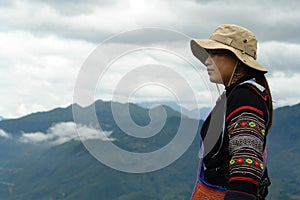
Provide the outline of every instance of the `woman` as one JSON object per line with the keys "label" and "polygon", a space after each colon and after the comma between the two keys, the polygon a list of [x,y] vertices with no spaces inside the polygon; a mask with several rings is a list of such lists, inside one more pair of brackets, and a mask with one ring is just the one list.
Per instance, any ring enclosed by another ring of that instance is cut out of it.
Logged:
{"label": "woman", "polygon": [[[192,200],[201,199],[249,200],[260,199],[264,199],[267,194],[267,187],[270,183],[268,181],[266,166],[266,136],[272,124],[273,107],[271,93],[266,79],[264,75],[268,70],[256,61],[257,43],[255,35],[247,29],[236,25],[228,24],[218,26],[208,40],[197,39],[191,40],[191,48],[194,55],[202,62],[206,65],[210,81],[216,83],[224,85],[226,90],[217,102],[215,107],[202,126],[201,131],[203,159],[200,160],[197,182],[192,196]],[[203,53],[207,51],[208,57]]]}

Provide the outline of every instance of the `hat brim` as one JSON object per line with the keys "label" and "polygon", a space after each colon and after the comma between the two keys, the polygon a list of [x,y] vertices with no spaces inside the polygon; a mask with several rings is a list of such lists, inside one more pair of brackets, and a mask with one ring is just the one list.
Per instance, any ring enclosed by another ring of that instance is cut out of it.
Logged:
{"label": "hat brim", "polygon": [[232,52],[236,55],[239,60],[249,67],[265,73],[267,72],[267,69],[264,67],[259,63],[252,57],[245,53],[243,53],[239,50],[232,47],[216,41],[215,40],[207,39],[194,39],[192,40],[191,41],[191,48],[193,55],[199,59],[202,63],[204,63],[208,55],[209,54],[205,51],[208,49],[224,49],[228,50]]}

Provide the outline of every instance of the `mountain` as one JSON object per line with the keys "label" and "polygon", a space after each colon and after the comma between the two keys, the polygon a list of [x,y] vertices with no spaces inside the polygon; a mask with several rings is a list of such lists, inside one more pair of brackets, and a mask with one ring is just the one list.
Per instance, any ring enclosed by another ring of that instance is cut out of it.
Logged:
{"label": "mountain", "polygon": [[[59,108],[44,112],[34,113],[20,118],[0,121],[0,128],[10,137],[0,137],[0,199],[12,200],[43,199],[85,199],[89,200],[98,199],[110,200],[161,199],[188,199],[193,189],[197,171],[199,135],[197,136],[186,152],[177,160],[166,168],[149,173],[135,174],[120,172],[110,168],[95,159],[88,151],[79,139],[75,131],[70,131],[73,126],[72,106],[64,108]],[[300,118],[300,104],[275,109],[273,125],[268,137],[269,160],[268,167],[272,183],[270,190],[270,195],[268,199],[300,199],[300,193],[300,184],[299,157],[300,143],[298,122]],[[115,122],[111,108],[111,104],[119,106],[119,113],[122,117],[127,107],[135,123],[141,126],[148,125],[151,121],[149,115],[149,109],[133,104],[121,104],[114,102],[105,102],[100,100],[89,106],[94,106],[101,125],[105,130],[111,133],[107,138],[113,138],[113,143],[121,148],[135,152],[146,152],[161,148],[174,138],[182,116],[176,111],[167,106],[164,106],[167,114],[167,118],[163,129],[156,135],[146,139],[132,137],[124,133]],[[193,123],[195,119],[185,118]],[[86,127],[86,133],[92,132]]]}
{"label": "mountain", "polygon": [[73,121],[72,108],[72,106],[70,106],[66,108],[57,108],[50,111],[44,112],[39,112],[28,115],[20,118],[14,119],[9,119],[1,121],[0,120],[0,125],[1,129],[14,135],[15,136],[20,136],[22,132],[36,132],[40,131],[43,132],[45,131],[55,123],[71,121]]}
{"label": "mountain", "polygon": [[[91,156],[82,143],[75,139],[56,145],[45,143],[46,140],[31,140],[24,143],[24,137],[31,137],[44,138],[50,135],[53,140],[58,141],[54,137],[60,137],[54,131],[70,132],[68,126],[72,119],[72,106],[64,108],[59,108],[46,112],[40,112],[12,120],[7,120],[0,122],[0,128],[13,137],[0,139],[4,145],[0,147],[1,152],[9,152],[9,155],[0,153],[0,199],[99,199],[117,199],[121,200],[132,199],[161,199],[164,195],[166,199],[184,199],[192,190],[196,174],[198,146],[196,140],[186,154],[167,168],[154,172],[143,174],[130,174],[114,170],[104,165]],[[181,114],[165,106],[167,117],[164,128],[155,136],[143,140],[129,136],[120,130],[113,118],[113,114],[111,110],[111,104],[120,106],[119,111],[120,116],[128,106],[131,116],[135,123],[143,126],[150,123],[149,110],[134,104],[123,104],[99,101],[94,104],[97,115],[101,125],[106,131],[113,131],[110,137],[117,139],[113,142],[124,149],[137,152],[151,151],[160,148],[172,140],[181,119]],[[186,168],[186,162],[193,161],[190,165],[193,169]],[[60,129],[56,128],[60,125],[65,125]],[[60,132],[63,137],[66,133]],[[187,120],[195,120],[187,118]]]}
{"label": "mountain", "polygon": [[181,113],[191,118],[196,119],[205,119],[208,115],[211,110],[211,108],[207,107],[205,107],[197,109],[198,108],[192,109],[187,109],[186,107],[178,105],[177,103],[170,101],[153,101],[149,102],[142,102],[137,104],[145,108],[149,108],[147,109],[154,107],[158,105],[164,105],[171,108],[176,111]]}
{"label": "mountain", "polygon": [[299,154],[300,150],[300,129],[299,125],[300,115],[300,104],[292,106],[287,106],[276,109],[274,115],[273,125],[268,139],[269,152],[269,161],[270,175],[272,178],[272,187],[271,187],[273,199],[300,199],[300,190],[298,186],[300,185],[300,171],[299,167],[300,163],[300,158]]}

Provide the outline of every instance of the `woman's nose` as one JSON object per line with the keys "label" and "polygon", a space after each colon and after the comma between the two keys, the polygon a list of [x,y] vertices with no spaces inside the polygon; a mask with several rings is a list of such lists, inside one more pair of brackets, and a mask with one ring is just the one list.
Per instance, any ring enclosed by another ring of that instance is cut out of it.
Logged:
{"label": "woman's nose", "polygon": [[212,57],[208,56],[204,63],[206,67],[207,66],[210,64],[211,64],[211,58]]}

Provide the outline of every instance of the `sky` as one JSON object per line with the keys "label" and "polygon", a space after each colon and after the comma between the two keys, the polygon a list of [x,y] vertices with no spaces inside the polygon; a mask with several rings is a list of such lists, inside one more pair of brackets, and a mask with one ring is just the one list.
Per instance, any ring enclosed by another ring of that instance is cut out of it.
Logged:
{"label": "sky", "polygon": [[[184,56],[188,45],[189,38],[208,38],[211,33],[218,25],[226,23],[241,25],[254,32],[258,40],[258,61],[269,70],[267,76],[273,96],[274,106],[278,107],[297,104],[300,98],[300,91],[297,87],[300,83],[300,12],[300,2],[296,0],[285,1],[255,0],[246,2],[234,0],[223,1],[219,0],[180,0],[76,0],[72,1],[58,0],[5,0],[0,2],[0,79],[1,83],[0,116],[7,118],[17,118],[38,111],[45,111],[58,107],[66,107],[74,102],[74,97],[79,77],[86,72],[84,67],[90,62],[98,65],[105,61],[109,62],[109,67],[101,74],[97,74],[95,85],[85,95],[106,100],[114,99],[112,91],[117,87],[123,91],[130,88],[130,95],[124,94],[127,98],[137,102],[175,99],[187,96],[186,89],[180,81],[184,80],[189,83],[195,93],[199,105],[204,106],[210,98],[207,92],[205,77],[199,77]],[[145,68],[140,68],[149,65],[161,66],[153,69],[153,74]],[[100,49],[95,60],[91,56],[96,49]],[[89,83],[89,76],[85,76],[85,80]],[[140,72],[148,72],[144,75]],[[132,49],[136,51],[127,52]],[[130,86],[136,84],[134,88]]]}

